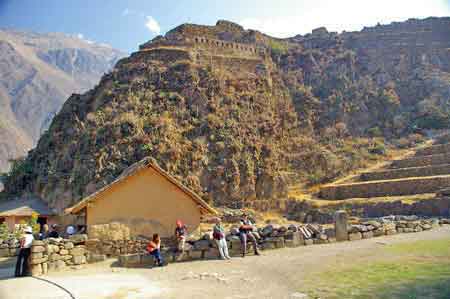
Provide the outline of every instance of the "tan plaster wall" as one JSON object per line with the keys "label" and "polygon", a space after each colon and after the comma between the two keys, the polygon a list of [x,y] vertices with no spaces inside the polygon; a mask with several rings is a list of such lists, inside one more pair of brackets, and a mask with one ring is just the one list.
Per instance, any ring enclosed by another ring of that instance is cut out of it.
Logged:
{"label": "tan plaster wall", "polygon": [[87,208],[86,219],[87,225],[104,224],[114,222],[118,222],[126,225],[130,228],[132,236],[139,234],[149,236],[154,233],[158,233],[164,237],[173,235],[176,220],[180,218],[188,227],[189,233],[197,229],[200,223],[200,211],[196,203],[185,193],[161,175],[151,168],[147,168],[120,182],[101,194],[95,201],[89,204]]}

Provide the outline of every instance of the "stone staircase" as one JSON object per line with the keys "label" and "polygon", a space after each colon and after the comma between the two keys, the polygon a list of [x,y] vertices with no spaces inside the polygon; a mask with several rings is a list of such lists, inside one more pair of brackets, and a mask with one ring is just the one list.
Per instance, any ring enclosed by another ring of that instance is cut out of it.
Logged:
{"label": "stone staircase", "polygon": [[450,143],[433,145],[422,148],[416,150],[414,156],[398,160],[393,160],[386,168],[374,171],[361,173],[355,182],[339,184],[330,184],[322,187],[319,194],[319,197],[330,200],[337,200],[353,198],[368,198],[377,197],[400,196],[433,193],[444,188],[450,187]]}

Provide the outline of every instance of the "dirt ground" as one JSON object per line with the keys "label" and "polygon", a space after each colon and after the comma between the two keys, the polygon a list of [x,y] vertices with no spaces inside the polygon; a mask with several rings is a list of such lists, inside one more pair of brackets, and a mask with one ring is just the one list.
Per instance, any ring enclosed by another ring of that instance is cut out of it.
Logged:
{"label": "dirt ground", "polygon": [[450,226],[445,226],[426,232],[381,237],[358,241],[265,251],[259,256],[236,257],[229,261],[213,260],[171,264],[167,267],[150,269],[144,268],[122,268],[113,266],[113,260],[87,266],[80,270],[55,273],[39,278],[10,278],[13,271],[11,262],[0,267],[0,299],[42,299],[46,298],[59,299],[73,298],[82,299],[117,299],[184,298],[188,299],[217,298],[237,299],[250,298],[307,298],[307,290],[311,290],[311,279],[320,274],[343,265],[363,265],[368,262],[390,260],[396,256],[386,256],[386,251],[378,249],[395,244],[414,242],[418,240],[450,240]]}

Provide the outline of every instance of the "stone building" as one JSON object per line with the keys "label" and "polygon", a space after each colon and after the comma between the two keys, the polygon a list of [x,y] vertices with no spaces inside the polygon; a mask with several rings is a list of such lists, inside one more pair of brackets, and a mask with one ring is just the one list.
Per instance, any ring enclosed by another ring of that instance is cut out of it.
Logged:
{"label": "stone building", "polygon": [[211,214],[216,214],[216,211],[212,208],[190,189],[186,187],[170,175],[149,158],[145,158],[129,167],[113,182],[85,198],[77,204],[66,210],[67,213],[75,214],[83,217],[89,233],[93,228],[112,223],[119,223],[129,228],[132,235],[141,235],[150,236],[154,233],[158,233],[163,237],[172,236],[177,218],[181,220],[187,225],[190,232],[197,229],[200,223],[202,215]]}
{"label": "stone building", "polygon": [[13,230],[17,224],[21,224],[26,223],[30,220],[32,214],[34,213],[38,214],[38,224],[48,224],[50,225],[57,222],[56,214],[41,200],[37,198],[27,198],[25,199],[20,199],[8,200],[0,203],[0,223],[6,223],[9,229]]}

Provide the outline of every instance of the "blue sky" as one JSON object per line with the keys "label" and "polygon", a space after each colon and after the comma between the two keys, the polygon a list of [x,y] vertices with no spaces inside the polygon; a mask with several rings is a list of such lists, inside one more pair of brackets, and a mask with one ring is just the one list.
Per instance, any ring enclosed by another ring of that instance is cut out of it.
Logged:
{"label": "blue sky", "polygon": [[422,18],[430,16],[450,16],[450,0],[301,0],[178,0],[167,0],[163,1],[147,0],[120,1],[116,0],[0,0],[0,28],[9,28],[29,30],[40,32],[61,32],[77,35],[82,38],[97,42],[105,43],[127,52],[135,51],[139,45],[159,34],[165,32],[182,23],[214,24],[218,19],[226,19],[239,23],[247,28],[256,29],[277,37],[284,37],[307,33],[318,26],[326,26],[330,31],[359,30],[366,26],[389,23],[393,21],[401,21],[411,18]]}

